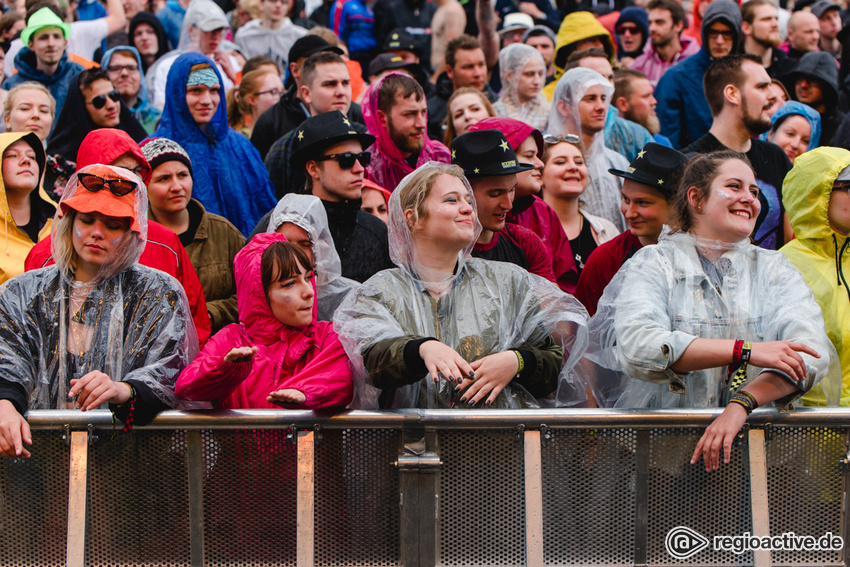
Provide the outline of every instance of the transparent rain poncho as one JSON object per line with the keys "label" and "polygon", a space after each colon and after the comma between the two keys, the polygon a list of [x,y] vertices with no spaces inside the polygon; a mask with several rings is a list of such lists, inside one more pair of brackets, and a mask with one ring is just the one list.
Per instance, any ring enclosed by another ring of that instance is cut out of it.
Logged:
{"label": "transparent rain poncho", "polygon": [[[625,222],[619,208],[622,179],[609,173],[610,168],[626,171],[630,164],[624,156],[605,146],[604,129],[595,134],[589,147],[585,148],[585,159],[590,179],[586,190],[579,199],[584,211],[611,221],[621,231],[626,229]],[[614,88],[602,75],[591,69],[579,67],[571,69],[562,75],[556,86],[550,112],[547,134],[557,136],[575,135],[582,139],[582,130],[578,104],[592,86],[602,86],[605,97],[605,116],[607,114]],[[559,103],[564,103],[568,114],[564,116],[559,109]]]}
{"label": "transparent rain poncho", "polygon": [[518,91],[520,80],[527,65],[533,61],[538,62],[545,77],[545,63],[539,52],[533,47],[520,43],[514,43],[501,50],[499,57],[499,65],[502,87],[501,98],[493,105],[498,115],[522,121],[537,129],[542,131],[546,130],[551,105],[542,91],[543,83],[541,79],[541,89],[535,98],[526,102],[521,101]]}
{"label": "transparent rain poncho", "polygon": [[290,222],[307,232],[310,238],[314,259],[314,266],[316,277],[318,321],[331,321],[334,313],[348,292],[359,284],[355,281],[341,276],[341,262],[331,235],[326,211],[319,198],[311,195],[287,194],[279,201],[270,218],[267,232],[275,232],[282,224]]}
{"label": "transparent rain poncho", "polygon": [[[490,407],[521,408],[546,406],[581,406],[587,403],[587,381],[582,367],[578,364],[587,346],[586,311],[573,297],[560,291],[555,285],[512,264],[471,258],[470,254],[481,228],[476,219],[475,238],[459,253],[454,273],[433,273],[419,261],[415,240],[405,221],[400,195],[418,172],[407,176],[390,198],[388,228],[391,258],[398,267],[378,273],[348,295],[334,316],[334,326],[353,364],[355,385],[354,408],[376,408],[381,395],[381,406],[397,408],[429,408],[470,407],[459,402],[454,383],[441,376],[436,384],[429,374],[420,380],[406,374],[398,377],[400,387],[382,391],[374,386],[364,364],[364,353],[391,342],[402,345],[419,338],[433,337],[454,349],[470,363],[487,355],[519,348],[537,348],[550,354],[556,350],[560,371],[555,392],[537,400],[514,379]],[[404,368],[397,349],[393,368]],[[452,167],[432,162],[422,167]],[[371,371],[383,372],[394,361],[387,361],[387,365]],[[471,197],[472,192],[466,179],[461,177]]]}
{"label": "transparent rain poncho", "polygon": [[[753,342],[792,341],[809,345],[821,355],[819,359],[800,353],[809,371],[805,381],[798,384],[799,392],[775,403],[782,408],[820,382],[824,406],[837,404],[841,391],[841,378],[834,349],[827,337],[820,309],[799,271],[781,253],[758,248],[745,240],[732,244],[700,238],[687,233],[676,232],[662,236],[657,246],[643,247],[623,266],[605,290],[590,326],[591,345],[587,357],[603,368],[596,377],[609,382],[608,386],[598,385],[606,393],[600,405],[628,408],[709,408],[726,406],[732,393],[726,382],[727,366],[679,374],[670,369],[695,338],[745,340]],[[749,365],[746,384],[756,378],[763,369]]]}
{"label": "transparent rain poncho", "polygon": [[[74,407],[67,395],[72,380],[95,370],[103,372],[115,381],[137,380],[150,387],[157,398],[170,407],[178,406],[173,387],[180,372],[198,353],[198,343],[187,299],[178,281],[161,271],[141,266],[137,262],[146,242],[148,205],[145,187],[141,179],[125,169],[102,165],[92,165],[81,169],[68,181],[53,223],[52,242],[56,265],[28,272],[10,280],[0,288],[0,377],[19,385],[27,392],[29,409],[57,409]],[[115,252],[108,256],[93,279],[85,284],[74,279],[76,256],[72,242],[74,210],[62,215],[60,205],[86,189],[76,186],[80,172],[94,173],[106,178],[122,177],[136,182],[134,207],[138,230],[130,229],[112,244]]]}

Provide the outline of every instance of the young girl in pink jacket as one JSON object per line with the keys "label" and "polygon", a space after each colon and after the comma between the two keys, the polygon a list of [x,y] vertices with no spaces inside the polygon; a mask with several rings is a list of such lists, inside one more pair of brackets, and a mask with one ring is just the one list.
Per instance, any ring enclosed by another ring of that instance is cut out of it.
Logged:
{"label": "young girl in pink jacket", "polygon": [[190,400],[212,401],[217,408],[263,408],[316,409],[346,406],[352,399],[352,380],[348,359],[330,322],[317,322],[313,266],[304,252],[278,233],[257,234],[234,259],[239,317],[240,323],[228,325],[211,338],[195,360],[180,374],[175,390],[178,396]]}

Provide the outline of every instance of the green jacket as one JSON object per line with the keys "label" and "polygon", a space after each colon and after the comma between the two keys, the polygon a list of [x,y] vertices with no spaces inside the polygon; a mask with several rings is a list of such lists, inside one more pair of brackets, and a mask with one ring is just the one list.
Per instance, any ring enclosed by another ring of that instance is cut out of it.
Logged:
{"label": "green jacket", "polygon": [[[843,377],[841,399],[841,406],[850,405],[850,290],[847,286],[847,279],[850,275],[850,245],[847,237],[837,233],[829,226],[828,209],[833,183],[843,169],[850,166],[850,151],[831,147],[820,147],[798,157],[783,183],[783,202],[796,238],[780,249],[801,272],[805,280],[812,289],[821,308],[826,327],[827,334],[837,351]],[[820,406],[816,388],[802,398],[804,402]]]}

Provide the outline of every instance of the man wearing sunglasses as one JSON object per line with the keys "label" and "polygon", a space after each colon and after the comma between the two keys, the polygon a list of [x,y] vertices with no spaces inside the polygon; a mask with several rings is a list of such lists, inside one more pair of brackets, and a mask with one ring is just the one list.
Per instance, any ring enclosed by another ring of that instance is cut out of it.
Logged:
{"label": "man wearing sunglasses", "polygon": [[617,45],[617,57],[622,65],[629,65],[641,54],[648,37],[648,22],[646,9],[638,6],[629,6],[622,10],[615,26],[615,38]]}
{"label": "man wearing sunglasses", "polygon": [[[306,174],[306,186],[304,191],[320,198],[328,217],[330,231],[341,260],[343,276],[362,282],[381,270],[393,267],[389,254],[386,225],[376,217],[361,210],[361,194],[365,169],[371,159],[371,153],[364,151],[376,140],[372,135],[359,132],[342,112],[336,110],[310,117],[295,130],[294,152],[290,160],[291,169],[301,169]],[[271,211],[257,224],[264,231],[268,224]]]}

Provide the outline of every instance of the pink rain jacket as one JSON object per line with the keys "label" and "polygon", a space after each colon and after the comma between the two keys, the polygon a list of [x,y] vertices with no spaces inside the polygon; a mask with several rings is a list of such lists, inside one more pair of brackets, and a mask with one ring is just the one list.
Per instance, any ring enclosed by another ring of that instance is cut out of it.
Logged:
{"label": "pink rain jacket", "polygon": [[[330,322],[317,322],[315,303],[312,324],[306,327],[297,328],[280,323],[271,312],[261,280],[261,260],[263,252],[273,243],[287,240],[277,233],[262,233],[255,236],[234,258],[239,316],[240,323],[228,325],[212,337],[197,357],[179,376],[175,390],[184,399],[210,401],[222,408],[263,408],[316,409],[346,406],[352,399],[352,378],[347,356]],[[298,389],[306,395],[305,404],[273,404],[266,400],[268,393],[287,388]],[[252,361],[239,363],[224,363],[224,357],[233,347],[256,346],[259,350]]]}
{"label": "pink rain jacket", "polygon": [[[403,178],[413,170],[391,138],[389,132],[380,122],[378,118],[378,97],[382,83],[387,76],[400,73],[389,73],[375,83],[369,86],[364,95],[361,106],[365,123],[369,133],[377,139],[368,149],[371,153],[371,163],[366,169],[366,177],[380,186],[392,192]],[[434,161],[445,163],[451,163],[451,154],[447,147],[441,143],[430,139],[427,135],[427,129],[423,129],[424,146],[419,155],[416,164],[417,168],[427,162]]]}

